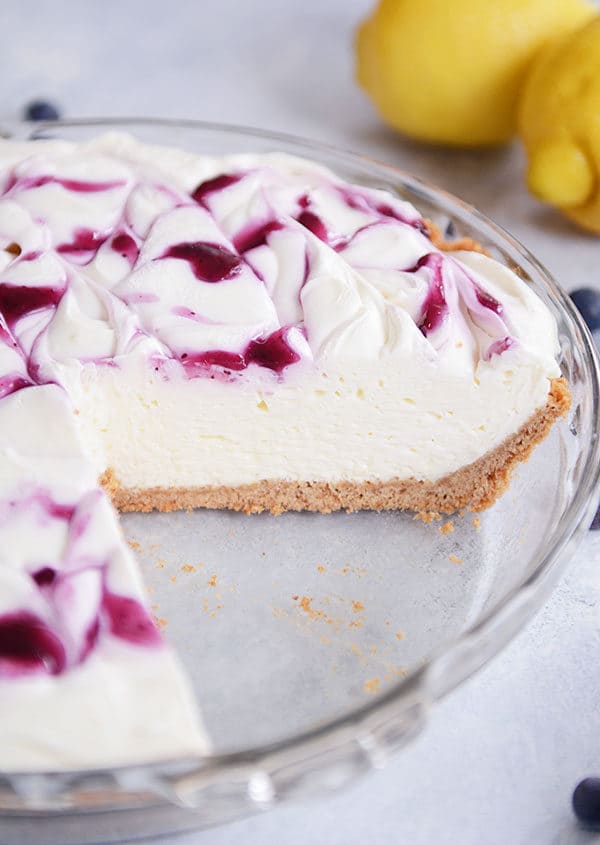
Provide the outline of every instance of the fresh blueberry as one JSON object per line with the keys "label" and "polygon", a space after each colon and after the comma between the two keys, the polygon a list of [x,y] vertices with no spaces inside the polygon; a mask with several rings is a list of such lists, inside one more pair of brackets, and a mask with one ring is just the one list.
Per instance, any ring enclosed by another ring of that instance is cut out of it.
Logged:
{"label": "fresh blueberry", "polygon": [[581,781],[575,789],[572,798],[573,811],[580,822],[584,825],[588,827],[600,830],[600,777],[588,777]]}
{"label": "fresh blueberry", "polygon": [[34,100],[25,107],[24,114],[24,119],[30,121],[47,121],[59,119],[60,115],[59,111],[55,105],[50,102],[43,100]]}
{"label": "fresh blueberry", "polygon": [[581,288],[574,291],[570,294],[572,300],[581,314],[591,332],[600,329],[600,291],[589,288]]}
{"label": "fresh blueberry", "polygon": [[590,526],[590,530],[599,530],[600,528],[600,508],[599,508],[596,513]]}

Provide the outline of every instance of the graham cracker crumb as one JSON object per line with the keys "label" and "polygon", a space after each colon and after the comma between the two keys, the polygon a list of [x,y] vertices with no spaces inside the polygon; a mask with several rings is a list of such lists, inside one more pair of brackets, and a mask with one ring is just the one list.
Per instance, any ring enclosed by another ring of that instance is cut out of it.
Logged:
{"label": "graham cracker crumb", "polygon": [[398,667],[388,664],[389,670],[384,677],[384,681],[391,681],[395,680],[399,677],[405,677],[408,673],[408,669],[404,667]]}
{"label": "graham cracker crumb", "polygon": [[190,564],[183,564],[181,568],[182,568],[183,571],[187,573],[191,573],[196,572],[196,567]]}
{"label": "graham cracker crumb", "polygon": [[439,527],[439,531],[441,535],[446,535],[454,531],[454,524],[452,520],[449,520]]}
{"label": "graham cracker crumb", "polygon": [[218,580],[216,575],[213,575],[208,581],[208,586],[212,587],[216,587],[217,585]]}
{"label": "graham cracker crumb", "polygon": [[481,525],[481,521],[480,517],[476,516],[474,516],[472,521],[473,527],[478,531],[480,531]]}
{"label": "graham cracker crumb", "polygon": [[128,540],[127,543],[129,547],[133,550],[139,550],[141,547],[139,542],[132,540]]}
{"label": "graham cracker crumb", "polygon": [[425,524],[430,524],[433,520],[438,521],[442,519],[440,513],[432,511],[420,511],[412,518],[416,521],[421,521]]}
{"label": "graham cracker crumb", "polygon": [[428,231],[430,239],[436,248],[446,251],[472,251],[481,253],[489,256],[489,252],[484,249],[480,243],[471,238],[467,237],[460,238],[453,240],[445,240],[438,226],[429,219],[424,219],[424,223]]}
{"label": "graham cracker crumb", "polygon": [[317,571],[320,573],[325,573],[326,571],[326,567],[321,564],[320,563],[317,567]]}
{"label": "graham cracker crumb", "polygon": [[462,564],[462,559],[452,554],[447,558],[451,561],[451,562],[458,565],[458,564]]}
{"label": "graham cracker crumb", "polygon": [[327,614],[323,611],[312,608],[312,603],[313,599],[307,596],[303,596],[300,600],[300,608],[312,619],[321,619],[326,618]]}
{"label": "graham cracker crumb", "polygon": [[402,640],[404,636],[404,632],[400,631],[398,632],[396,632],[395,636],[397,640]]}
{"label": "graham cracker crumb", "polygon": [[352,601],[352,610],[354,613],[358,613],[364,610],[364,605],[359,601]]}
{"label": "graham cracker crumb", "polygon": [[374,694],[378,691],[380,684],[380,677],[374,677],[364,682],[364,691],[370,694]]}

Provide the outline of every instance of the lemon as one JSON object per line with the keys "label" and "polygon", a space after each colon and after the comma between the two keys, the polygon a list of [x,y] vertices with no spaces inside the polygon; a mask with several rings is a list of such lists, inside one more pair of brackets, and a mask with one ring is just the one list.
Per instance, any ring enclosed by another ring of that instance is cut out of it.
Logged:
{"label": "lemon", "polygon": [[535,53],[550,39],[575,29],[594,14],[594,8],[584,0],[419,0],[381,0],[371,16],[359,27],[356,44],[358,80],[387,122],[407,135],[424,141],[471,147],[498,144],[514,136],[519,91]]}
{"label": "lemon", "polygon": [[527,181],[530,190],[540,198],[559,207],[568,216],[587,229],[600,233],[600,16],[596,16],[592,21],[568,36],[558,39],[547,46],[535,61],[522,92],[519,108],[519,132],[525,144],[529,161]]}

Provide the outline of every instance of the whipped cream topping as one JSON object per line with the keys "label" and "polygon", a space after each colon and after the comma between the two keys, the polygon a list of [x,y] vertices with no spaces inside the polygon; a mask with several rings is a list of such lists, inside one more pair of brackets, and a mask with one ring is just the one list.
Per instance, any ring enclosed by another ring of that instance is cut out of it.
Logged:
{"label": "whipped cream topping", "polygon": [[[470,252],[443,253],[432,244],[426,224],[414,207],[382,190],[349,185],[319,165],[281,154],[208,157],[141,145],[128,136],[112,133],[80,146],[55,140],[21,144],[0,140],[0,649],[0,766],[17,767],[22,730],[2,714],[15,695],[2,690],[41,684],[54,707],[70,714],[93,666],[116,666],[115,677],[129,696],[119,735],[120,760],[207,747],[176,663],[152,623],[138,576],[96,477],[113,466],[125,487],[248,483],[265,478],[321,480],[409,477],[436,479],[481,456],[518,428],[547,399],[548,379],[558,375],[556,326],[548,310],[515,274],[487,256]],[[149,654],[179,693],[170,730],[156,743],[146,705]],[[72,746],[56,763],[66,766],[108,760],[88,743],[80,760]],[[143,752],[139,725],[132,740],[131,718],[137,707],[149,717]],[[50,765],[47,751],[26,758],[33,767]],[[356,445],[347,455],[339,455],[339,442]]]}
{"label": "whipped cream topping", "polygon": [[[234,375],[257,366],[280,376],[290,366],[330,360],[402,357],[409,348],[473,373],[480,363],[522,344],[540,353],[540,336],[553,325],[525,286],[500,287],[461,257],[436,250],[416,209],[382,191],[349,186],[324,169],[283,155],[243,156],[215,159],[181,156],[177,167],[167,171],[177,153],[144,148],[127,137],[110,135],[78,148],[59,142],[38,142],[26,148],[3,141],[0,163],[5,168],[4,193],[0,201],[0,242],[4,247],[0,305],[6,325],[2,336],[15,390],[29,371],[35,379],[60,380],[55,363],[74,360],[117,364],[121,355],[141,354],[169,372],[182,367],[187,377]],[[535,310],[534,335],[518,332],[519,312]],[[552,345],[546,344],[548,363],[554,356]]]}

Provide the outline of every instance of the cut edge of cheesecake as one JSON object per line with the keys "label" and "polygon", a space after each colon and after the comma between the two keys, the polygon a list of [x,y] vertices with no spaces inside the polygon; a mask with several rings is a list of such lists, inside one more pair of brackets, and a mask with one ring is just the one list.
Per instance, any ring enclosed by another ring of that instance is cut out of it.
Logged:
{"label": "cut edge of cheesecake", "polygon": [[[303,480],[267,479],[252,483],[233,486],[220,486],[129,488],[121,486],[116,468],[108,468],[100,478],[100,483],[109,494],[116,508],[123,512],[138,512],[192,510],[197,508],[224,509],[252,514],[268,511],[275,515],[290,511],[304,511],[326,513],[342,510],[349,512],[364,510],[403,510],[432,516],[454,513],[463,509],[479,512],[491,507],[508,488],[512,473],[518,463],[527,461],[535,447],[546,438],[555,422],[568,414],[571,404],[571,395],[566,378],[551,379],[547,403],[535,412],[515,433],[477,460],[436,481],[420,480],[416,478],[360,481],[344,480],[330,482]],[[488,254],[481,244],[469,237],[447,240],[433,221],[425,217],[424,222],[433,245],[444,251],[464,250]]]}
{"label": "cut edge of cheesecake", "polygon": [[120,511],[163,512],[201,508],[242,511],[248,514],[268,511],[276,515],[288,511],[307,511],[328,513],[339,510],[350,512],[361,510],[406,510],[418,513],[447,514],[466,508],[475,512],[488,509],[509,487],[511,474],[517,464],[528,459],[535,446],[545,439],[554,423],[567,415],[571,405],[571,396],[566,380],[562,377],[551,380],[547,403],[534,413],[520,429],[482,457],[437,481],[392,478],[384,481],[361,481],[341,480],[336,482],[281,480],[267,480],[236,486],[158,487],[143,489],[122,487],[118,479],[118,469],[110,468],[103,473],[100,482]]}

